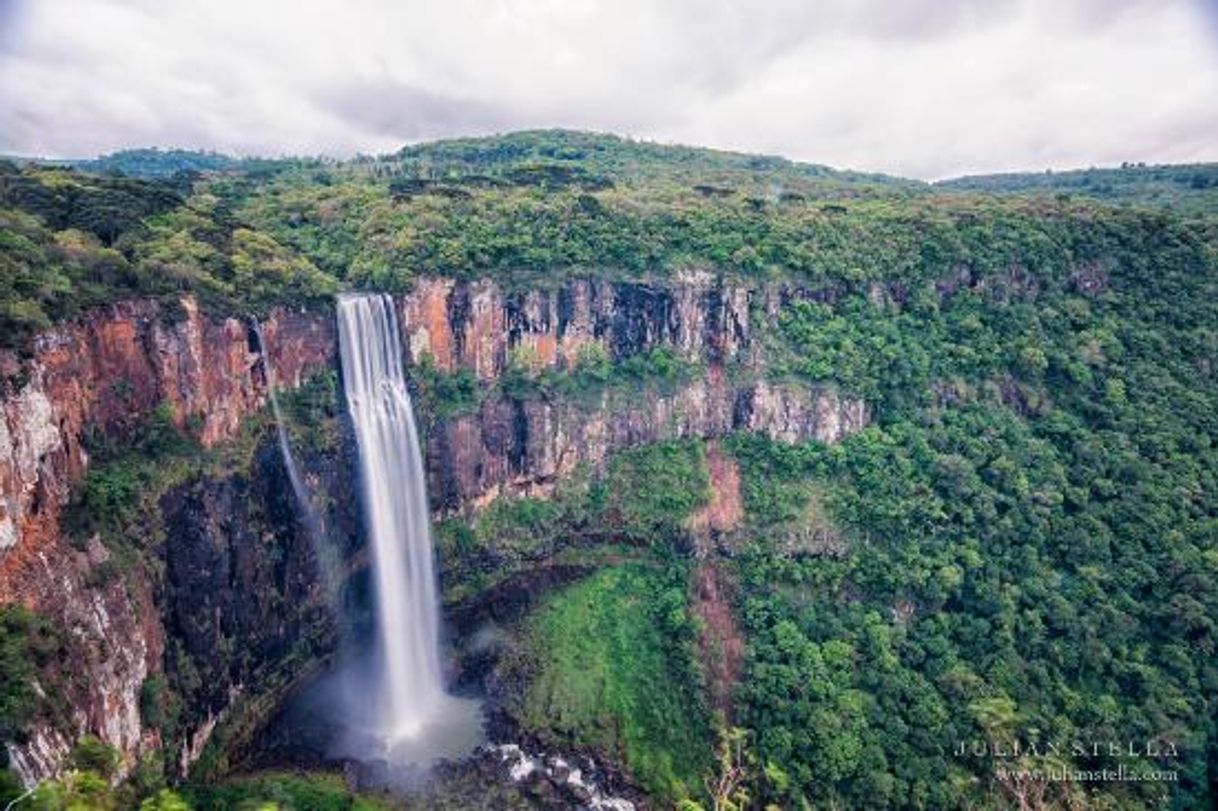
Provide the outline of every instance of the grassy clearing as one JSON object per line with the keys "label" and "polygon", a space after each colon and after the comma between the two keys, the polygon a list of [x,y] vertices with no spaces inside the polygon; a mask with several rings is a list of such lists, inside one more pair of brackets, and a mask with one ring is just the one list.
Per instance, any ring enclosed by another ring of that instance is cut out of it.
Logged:
{"label": "grassy clearing", "polygon": [[693,626],[686,609],[686,570],[676,565],[666,571],[640,565],[625,565],[604,570],[548,598],[528,623],[523,664],[532,673],[528,688],[518,709],[523,724],[558,743],[594,747],[625,763],[635,779],[655,796],[675,800],[697,793],[712,750],[711,729],[692,655]]}

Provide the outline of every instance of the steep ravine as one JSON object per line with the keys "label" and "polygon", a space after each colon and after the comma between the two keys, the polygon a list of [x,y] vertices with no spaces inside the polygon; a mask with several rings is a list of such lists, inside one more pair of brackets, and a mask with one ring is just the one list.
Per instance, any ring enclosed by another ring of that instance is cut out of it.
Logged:
{"label": "steep ravine", "polygon": [[[161,406],[205,449],[225,448],[241,439],[243,425],[267,404],[261,352],[270,351],[279,387],[291,389],[336,364],[333,313],[277,311],[263,321],[264,347],[241,320],[207,318],[190,298],[176,306],[140,300],[111,306],[40,336],[30,358],[4,357],[0,428],[0,603],[21,603],[62,629],[73,673],[64,683],[70,719],[36,720],[24,741],[6,743],[12,764],[27,783],[55,773],[75,737],[94,733],[122,751],[126,767],[162,743],[140,710],[147,679],[163,672],[182,697],[176,736],[182,747],[165,758],[185,770],[200,753],[218,720],[239,703],[254,724],[308,667],[333,649],[333,625],[309,540],[294,519],[290,490],[270,436],[261,439],[245,465],[191,477],[159,496],[159,526],[147,527],[143,562],[125,577],[102,579],[94,574],[110,553],[98,539],[73,545],[64,526],[64,510],[89,467],[88,438],[121,441]],[[707,370],[679,384],[626,397],[607,391],[589,398],[514,398],[498,390],[462,413],[428,420],[428,474],[433,510],[438,516],[468,512],[504,493],[541,494],[582,463],[597,469],[616,448],[668,438],[720,436],[735,430],[757,431],[780,441],[835,441],[867,425],[869,408],[832,390],[766,382],[761,323],[773,319],[784,300],[810,294],[792,288],[738,286],[708,274],[692,274],[662,285],[574,281],[552,290],[507,292],[493,282],[424,279],[397,301],[409,363],[428,361],[443,374],[468,369],[488,388],[521,359],[540,368],[572,366],[593,343],[615,362],[661,346]],[[307,455],[302,466],[316,491],[328,494],[325,519],[349,566],[357,566],[360,554],[348,441]]]}

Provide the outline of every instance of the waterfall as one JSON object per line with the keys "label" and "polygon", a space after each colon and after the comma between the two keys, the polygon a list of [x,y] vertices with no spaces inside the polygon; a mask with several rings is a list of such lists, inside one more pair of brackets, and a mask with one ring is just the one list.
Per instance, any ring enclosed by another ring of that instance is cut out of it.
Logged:
{"label": "waterfall", "polygon": [[391,298],[381,295],[343,295],[338,298],[337,313],[341,360],[345,394],[358,445],[363,498],[374,575],[380,676],[380,732],[391,742],[418,737],[446,703],[439,658],[439,609],[422,457],[410,399],[404,380],[398,327]]}
{"label": "waterfall", "polygon": [[325,757],[389,765],[394,779],[413,780],[437,761],[464,757],[486,741],[481,699],[448,695],[442,682],[439,604],[421,450],[410,397],[404,379],[398,326],[391,298],[377,295],[340,295],[336,305],[343,386],[356,440],[374,603],[375,641],[370,647],[362,634],[341,634],[345,608],[358,608],[355,600],[339,602],[340,588],[348,585],[345,572],[302,482],[279,405],[269,349],[258,325],[253,324],[262,350],[269,397],[278,424],[280,450],[305,523],[309,529],[340,626],[341,648],[333,666],[297,694],[271,734],[295,750],[323,752]]}

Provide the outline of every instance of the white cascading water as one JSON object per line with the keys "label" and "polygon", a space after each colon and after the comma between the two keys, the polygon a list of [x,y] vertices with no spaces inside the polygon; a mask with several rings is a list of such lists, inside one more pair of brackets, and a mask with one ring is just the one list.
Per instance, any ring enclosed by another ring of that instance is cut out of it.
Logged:
{"label": "white cascading water", "polygon": [[320,517],[309,496],[292,450],[287,428],[283,418],[277,394],[277,385],[271,358],[271,351],[260,324],[255,320],[252,326],[257,337],[266,377],[267,390],[276,424],[278,440],[282,459],[292,487],[299,514],[314,550],[315,557],[329,596],[332,602],[337,591],[337,563],[334,559],[334,552],[326,542],[324,528]]}
{"label": "white cascading water", "polygon": [[391,298],[383,295],[342,295],[338,300],[337,311],[344,389],[357,440],[365,510],[374,572],[381,675],[380,732],[390,743],[419,736],[446,704],[439,655],[439,612],[422,456],[410,399],[404,380],[398,326]]}

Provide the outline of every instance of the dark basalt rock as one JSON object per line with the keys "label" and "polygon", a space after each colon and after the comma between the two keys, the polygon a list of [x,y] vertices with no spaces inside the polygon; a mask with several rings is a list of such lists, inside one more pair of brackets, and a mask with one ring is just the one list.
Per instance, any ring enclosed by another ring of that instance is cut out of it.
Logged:
{"label": "dark basalt rock", "polygon": [[[227,477],[195,479],[171,490],[160,501],[165,530],[164,557],[166,574],[161,599],[166,635],[173,643],[167,648],[165,671],[182,707],[179,723],[186,736],[209,725],[209,720],[230,709],[236,695],[256,695],[267,689],[282,692],[308,671],[307,663],[322,660],[333,650],[336,636],[335,614],[317,558],[316,542],[297,515],[298,508],[276,444],[268,439],[255,454],[251,471]],[[332,497],[323,519],[326,535],[320,542],[334,544],[340,560],[358,549],[357,520],[352,510],[357,501],[351,489],[351,478],[338,462],[339,457],[304,456],[301,460],[307,473]],[[238,749],[243,741],[230,741]]]}

